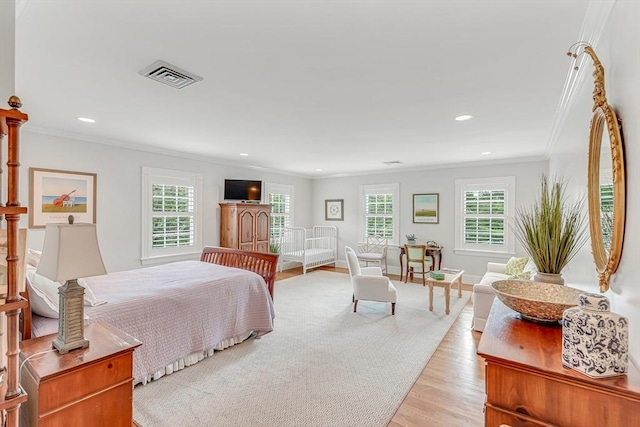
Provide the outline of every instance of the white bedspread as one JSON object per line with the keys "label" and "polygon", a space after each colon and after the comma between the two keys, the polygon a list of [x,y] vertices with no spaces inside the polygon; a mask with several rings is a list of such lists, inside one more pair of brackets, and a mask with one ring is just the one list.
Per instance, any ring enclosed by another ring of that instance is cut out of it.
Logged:
{"label": "white bedspread", "polygon": [[[98,299],[106,300],[108,304],[92,307],[85,307],[86,323],[105,322],[112,324],[140,340],[143,344],[134,351],[134,382],[138,383],[160,369],[191,354],[212,348],[228,338],[238,336],[253,331],[259,337],[273,330],[274,307],[263,278],[252,272],[198,261],[184,261],[163,265],[87,278],[86,282]],[[57,332],[57,320],[33,315],[33,335],[40,336]]]}

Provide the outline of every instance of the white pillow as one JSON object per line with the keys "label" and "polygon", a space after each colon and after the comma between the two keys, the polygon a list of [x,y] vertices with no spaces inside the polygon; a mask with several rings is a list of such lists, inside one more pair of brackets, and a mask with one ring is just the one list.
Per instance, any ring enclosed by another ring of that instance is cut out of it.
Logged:
{"label": "white pillow", "polygon": [[[58,288],[61,284],[53,281],[43,276],[37,274],[35,270],[29,269],[27,272],[27,283],[29,289],[32,311],[37,314],[45,317],[58,318],[59,301]],[[95,306],[105,304],[107,301],[98,300],[92,291],[83,279],[78,279],[78,284],[85,288],[84,301],[84,306]]]}
{"label": "white pillow", "polygon": [[40,261],[41,256],[42,252],[32,249],[28,249],[28,251],[26,257],[26,264],[37,268]]}

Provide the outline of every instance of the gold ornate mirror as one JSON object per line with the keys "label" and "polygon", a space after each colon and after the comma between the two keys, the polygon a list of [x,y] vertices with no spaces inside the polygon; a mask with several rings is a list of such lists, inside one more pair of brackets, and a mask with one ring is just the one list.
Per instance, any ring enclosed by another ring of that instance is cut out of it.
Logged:
{"label": "gold ornate mirror", "polygon": [[[610,276],[616,272],[621,256],[624,236],[625,216],[625,179],[623,142],[620,129],[620,124],[613,108],[607,103],[604,83],[604,68],[590,45],[579,43],[577,47],[584,47],[583,53],[589,54],[594,63],[593,117],[591,121],[588,172],[588,197],[590,232],[593,257],[599,277],[600,292],[608,291]],[[575,58],[582,54],[577,52],[568,54]]]}

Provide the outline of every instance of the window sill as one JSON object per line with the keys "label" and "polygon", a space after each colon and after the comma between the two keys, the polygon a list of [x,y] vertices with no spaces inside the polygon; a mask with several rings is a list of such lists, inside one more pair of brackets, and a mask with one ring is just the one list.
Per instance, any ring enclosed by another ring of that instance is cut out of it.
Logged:
{"label": "window sill", "polygon": [[515,256],[515,253],[510,251],[497,251],[477,250],[458,248],[454,248],[453,252],[457,255],[470,256],[485,257],[494,258],[498,258],[502,259],[506,257],[510,257]]}

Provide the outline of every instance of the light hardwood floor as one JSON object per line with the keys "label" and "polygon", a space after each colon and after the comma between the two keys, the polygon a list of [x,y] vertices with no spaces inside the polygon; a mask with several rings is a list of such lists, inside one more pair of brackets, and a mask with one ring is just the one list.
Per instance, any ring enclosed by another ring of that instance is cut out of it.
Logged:
{"label": "light hardwood floor", "polygon": [[[481,334],[471,329],[472,311],[471,301],[469,301],[414,384],[387,427],[435,427],[439,426],[472,427],[484,425],[483,405],[485,400],[484,385],[484,361],[475,353]],[[278,280],[302,274],[302,268],[287,270],[277,275]],[[325,270],[347,273],[347,269],[328,267],[320,267]],[[391,280],[399,280],[398,276],[390,275]],[[470,286],[466,285],[462,289],[471,290]]]}

